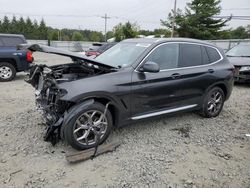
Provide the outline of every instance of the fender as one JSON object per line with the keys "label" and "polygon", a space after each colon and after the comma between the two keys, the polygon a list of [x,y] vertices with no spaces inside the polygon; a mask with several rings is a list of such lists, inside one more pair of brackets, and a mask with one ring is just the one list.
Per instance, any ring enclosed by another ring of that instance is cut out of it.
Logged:
{"label": "fender", "polygon": [[203,97],[204,99],[204,97],[209,90],[218,85],[223,85],[225,87],[227,94],[225,96],[225,100],[227,100],[231,94],[231,91],[229,90],[228,83],[222,82],[224,81],[220,81],[218,82],[217,82],[209,86],[205,91]]}
{"label": "fender", "polygon": [[61,138],[64,138],[64,128],[68,123],[76,114],[82,110],[87,108],[92,104],[94,104],[94,99],[91,99],[87,100],[74,106],[64,113],[64,117],[63,122],[61,128],[60,134]]}

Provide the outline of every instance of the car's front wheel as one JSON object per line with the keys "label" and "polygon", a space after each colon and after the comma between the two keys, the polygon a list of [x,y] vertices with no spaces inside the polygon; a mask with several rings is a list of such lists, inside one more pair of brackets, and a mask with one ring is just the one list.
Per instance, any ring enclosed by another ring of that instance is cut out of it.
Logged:
{"label": "car's front wheel", "polygon": [[109,110],[107,108],[105,111],[105,106],[99,103],[95,102],[87,107],[87,108],[82,110],[73,117],[66,126],[65,125],[64,132],[65,140],[74,148],[80,150],[91,148],[96,146],[96,144],[100,144],[104,142],[107,138],[112,128],[112,116]]}
{"label": "car's front wheel", "polygon": [[4,82],[13,80],[16,74],[16,70],[14,66],[11,63],[5,62],[1,63],[0,64],[0,82]]}
{"label": "car's front wheel", "polygon": [[202,116],[205,117],[209,118],[218,116],[222,110],[224,103],[225,99],[225,95],[222,89],[218,87],[215,87],[208,91],[204,99],[203,104],[202,110],[201,113]]}

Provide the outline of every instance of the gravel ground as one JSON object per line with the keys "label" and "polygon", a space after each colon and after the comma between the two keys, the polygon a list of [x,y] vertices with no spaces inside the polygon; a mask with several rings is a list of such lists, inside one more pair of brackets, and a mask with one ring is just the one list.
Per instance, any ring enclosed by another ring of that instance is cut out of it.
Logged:
{"label": "gravel ground", "polygon": [[[244,135],[250,133],[250,85],[236,85],[229,101],[225,103],[224,109],[219,117],[211,119],[205,119],[194,113],[181,114],[169,117],[165,116],[156,119],[138,123],[122,128],[116,129],[111,133],[109,141],[120,140],[122,145],[114,152],[99,156],[95,159],[72,165],[67,163],[64,154],[75,150],[61,142],[54,147],[49,143],[43,141],[42,136],[44,128],[40,115],[35,109],[34,100],[34,89],[28,84],[23,81],[26,74],[22,73],[17,76],[16,80],[8,83],[0,83],[0,187],[103,187],[185,187],[189,188],[201,187],[205,188],[212,187],[250,187],[250,138]],[[47,63],[49,62],[58,63],[67,62],[68,58],[35,53],[36,63]]]}

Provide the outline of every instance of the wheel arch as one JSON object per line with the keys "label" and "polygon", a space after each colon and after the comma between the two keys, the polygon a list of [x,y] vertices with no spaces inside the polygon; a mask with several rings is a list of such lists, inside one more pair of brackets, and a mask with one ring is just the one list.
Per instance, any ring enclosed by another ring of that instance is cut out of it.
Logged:
{"label": "wheel arch", "polygon": [[221,82],[217,82],[219,83],[216,83],[207,88],[205,94],[211,90],[212,88],[217,87],[221,88],[224,93],[225,99],[229,98],[228,97],[228,89],[225,83]]}
{"label": "wheel arch", "polygon": [[100,96],[89,96],[91,97],[87,97],[81,100],[81,102],[87,101],[89,100],[93,100],[93,102],[97,102],[103,104],[105,107],[109,102],[109,105],[107,107],[111,114],[112,115],[113,125],[116,126],[119,124],[120,112],[119,108],[116,102],[112,99],[108,97]]}
{"label": "wheel arch", "polygon": [[17,72],[18,69],[17,64],[15,59],[9,58],[0,58],[0,64],[3,63],[9,63],[13,65]]}

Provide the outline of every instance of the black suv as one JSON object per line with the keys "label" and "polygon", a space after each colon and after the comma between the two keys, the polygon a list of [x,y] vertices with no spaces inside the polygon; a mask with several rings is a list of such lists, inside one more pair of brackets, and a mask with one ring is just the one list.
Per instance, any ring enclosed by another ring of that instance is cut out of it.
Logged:
{"label": "black suv", "polygon": [[21,44],[27,44],[26,40],[23,35],[9,34],[0,34],[0,82],[10,81],[14,79],[16,75],[16,71],[17,72],[25,71],[29,69],[30,65],[33,61],[33,59],[32,52],[30,51],[18,49],[17,46]]}
{"label": "black suv", "polygon": [[54,142],[58,137],[63,138],[72,146],[77,149],[84,149],[92,147],[104,141],[108,136],[113,126],[121,126],[141,119],[148,118],[160,115],[186,111],[199,111],[205,117],[214,117],[218,116],[222,109],[224,103],[229,97],[231,93],[233,84],[233,72],[234,68],[229,62],[223,51],[210,43],[198,40],[178,38],[171,39],[132,39],[124,40],[103,53],[95,59],[89,59],[79,55],[44,46],[36,45],[29,46],[29,50],[58,54],[71,57],[74,63],[58,65],[49,67],[45,65],[36,65],[31,70],[28,82],[32,84],[36,89],[36,98],[38,106],[43,112],[48,128],[45,136],[45,140],[50,140]]}

